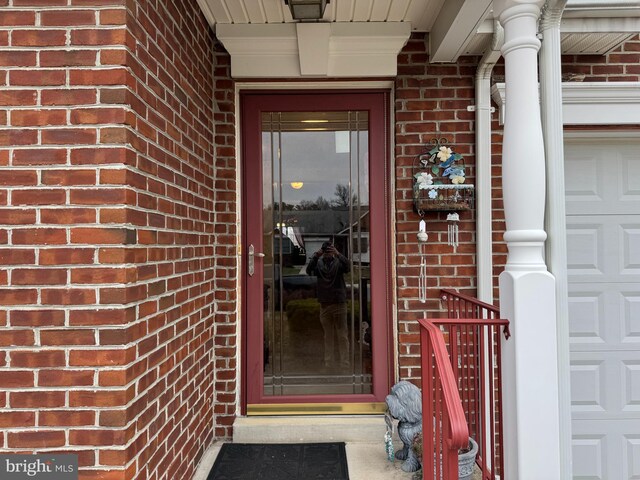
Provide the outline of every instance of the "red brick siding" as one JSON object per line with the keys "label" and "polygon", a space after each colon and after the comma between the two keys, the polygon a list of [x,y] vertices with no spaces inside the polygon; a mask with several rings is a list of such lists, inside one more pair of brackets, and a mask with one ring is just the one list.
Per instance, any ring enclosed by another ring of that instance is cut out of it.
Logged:
{"label": "red brick siding", "polygon": [[[111,292],[134,284],[133,271],[122,260],[106,261],[107,252],[136,242],[136,231],[124,220],[125,204],[135,199],[135,193],[123,182],[114,180],[136,155],[114,132],[121,130],[129,111],[123,102],[104,101],[113,91],[124,88],[128,70],[110,60],[106,53],[125,52],[124,5],[113,1],[95,9],[75,9],[38,1],[37,5],[5,7],[0,12],[0,237],[0,260],[3,265],[0,319],[3,325],[0,412],[4,432],[0,437],[0,448],[7,451],[64,451],[78,453],[82,468],[105,468],[101,457],[104,447],[119,448],[129,440],[130,433],[107,419],[134,399],[134,386],[126,381],[106,385],[102,375],[124,373],[136,354],[133,343],[105,341],[108,337],[126,332],[125,325],[136,318],[135,305],[109,302]],[[99,432],[101,424],[108,427],[109,440]],[[71,24],[54,20],[67,17],[74,20]],[[121,17],[121,21],[105,23],[106,18]]]}
{"label": "red brick siding", "polygon": [[452,287],[475,295],[476,282],[475,251],[475,216],[473,211],[460,212],[460,244],[455,252],[447,243],[446,212],[426,212],[425,217],[429,238],[426,249],[428,299],[424,304],[419,301],[418,284],[421,255],[416,235],[420,218],[414,210],[412,197],[415,158],[433,138],[446,138],[455,151],[464,156],[468,183],[475,183],[474,113],[467,111],[467,107],[474,104],[474,81],[477,57],[464,57],[457,64],[449,65],[429,64],[426,40],[415,34],[402,51],[398,60],[398,74],[395,84],[395,133],[396,231],[396,263],[398,322],[398,333],[400,377],[419,384],[419,333],[417,320],[426,316],[442,316],[439,295],[440,288]]}
{"label": "red brick siding", "polygon": [[86,6],[56,6],[64,2],[39,2],[0,8],[0,261],[5,267],[0,275],[0,322],[2,326],[0,378],[1,449],[74,452],[80,454],[81,478],[190,478],[204,450],[213,438],[213,221],[214,201],[213,54],[211,33],[195,1],[155,4],[109,0]]}
{"label": "red brick siding", "polygon": [[218,42],[215,46],[215,71],[214,118],[216,127],[215,190],[214,234],[215,258],[215,277],[214,281],[216,306],[214,329],[215,373],[215,435],[219,438],[230,438],[232,434],[232,425],[237,407],[236,396],[240,381],[236,374],[239,355],[239,310],[237,284],[239,269],[236,246],[238,242],[237,222],[238,218],[236,196],[240,188],[236,181],[237,167],[235,130],[236,126],[234,82],[231,78],[229,56]]}
{"label": "red brick siding", "polygon": [[134,264],[138,288],[123,293],[133,299],[137,307],[137,321],[130,326],[128,341],[136,344],[138,355],[130,370],[137,397],[127,411],[126,426],[134,432],[129,451],[138,472],[136,478],[155,479],[191,478],[205,449],[213,439],[213,334],[212,321],[214,313],[214,193],[213,36],[197,4],[193,1],[136,2],[127,19],[127,25],[134,41],[125,60],[132,73],[125,96],[131,107],[134,126],[127,131],[136,155],[136,164],[129,169],[126,180],[137,196],[127,213],[127,221],[138,229],[138,246],[126,252]]}

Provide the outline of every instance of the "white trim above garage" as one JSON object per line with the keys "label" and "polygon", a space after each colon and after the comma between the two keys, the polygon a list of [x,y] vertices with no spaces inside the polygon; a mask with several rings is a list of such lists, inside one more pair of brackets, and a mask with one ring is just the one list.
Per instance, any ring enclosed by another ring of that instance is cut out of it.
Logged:
{"label": "white trim above garage", "polygon": [[623,82],[595,83],[578,83],[577,84],[567,83],[563,84],[563,116],[565,124],[577,125],[628,124],[640,124],[640,82]]}
{"label": "white trim above garage", "polygon": [[[640,82],[564,82],[562,86],[563,110],[563,125],[619,125],[640,124]],[[505,99],[505,83],[497,83],[492,88],[492,97],[498,106],[500,124],[504,124]]]}

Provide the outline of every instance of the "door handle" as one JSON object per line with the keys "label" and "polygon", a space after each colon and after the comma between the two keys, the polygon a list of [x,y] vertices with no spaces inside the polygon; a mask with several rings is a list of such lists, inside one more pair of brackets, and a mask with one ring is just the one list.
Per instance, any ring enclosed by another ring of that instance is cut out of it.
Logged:
{"label": "door handle", "polygon": [[261,252],[255,252],[255,247],[251,243],[248,248],[248,275],[253,276],[255,272],[255,257],[264,258],[265,254]]}

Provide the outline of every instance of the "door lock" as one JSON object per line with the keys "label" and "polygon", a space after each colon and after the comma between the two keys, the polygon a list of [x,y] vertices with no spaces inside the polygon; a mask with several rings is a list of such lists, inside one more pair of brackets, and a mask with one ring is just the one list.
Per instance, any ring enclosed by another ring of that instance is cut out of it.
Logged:
{"label": "door lock", "polygon": [[251,243],[248,248],[248,275],[253,276],[255,272],[255,257],[264,258],[265,254],[261,252],[255,252],[255,247]]}

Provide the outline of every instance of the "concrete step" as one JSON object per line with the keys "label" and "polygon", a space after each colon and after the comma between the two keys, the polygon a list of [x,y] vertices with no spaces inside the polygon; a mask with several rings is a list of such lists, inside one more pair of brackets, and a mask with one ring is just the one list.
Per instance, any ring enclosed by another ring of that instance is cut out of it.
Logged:
{"label": "concrete step", "polygon": [[386,425],[383,415],[350,416],[264,416],[236,417],[233,428],[233,443],[287,443],[310,442],[339,442],[362,443],[378,443],[383,446]]}
{"label": "concrete step", "polygon": [[[383,415],[369,416],[270,416],[238,417],[234,423],[234,443],[290,443],[313,442],[345,442],[350,480],[413,480],[413,474],[401,471],[402,461],[388,462],[384,446],[384,437],[386,426]],[[212,444],[201,460],[193,480],[206,480],[223,442],[218,440]],[[395,451],[403,446],[395,430],[394,435]],[[482,476],[477,466],[472,480],[481,480]]]}

